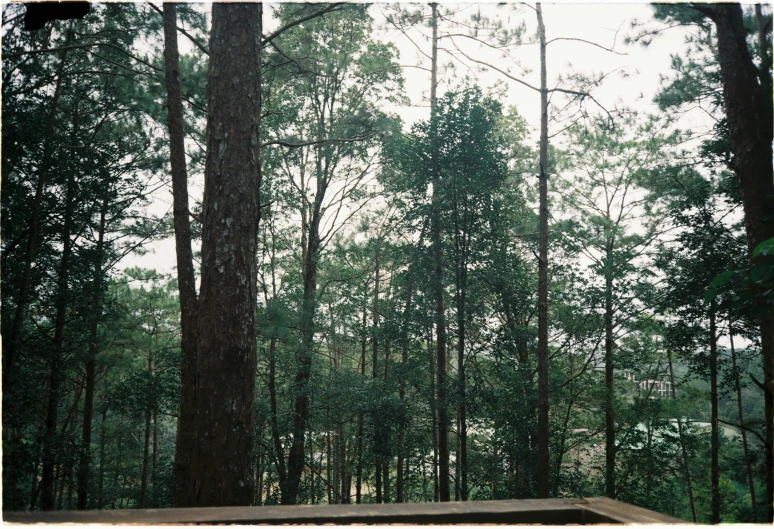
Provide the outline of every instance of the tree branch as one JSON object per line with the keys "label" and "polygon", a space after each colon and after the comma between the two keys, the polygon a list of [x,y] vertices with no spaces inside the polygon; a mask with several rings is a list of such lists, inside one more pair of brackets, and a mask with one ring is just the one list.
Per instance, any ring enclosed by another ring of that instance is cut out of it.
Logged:
{"label": "tree branch", "polygon": [[350,138],[330,138],[318,140],[294,143],[286,140],[274,140],[263,143],[260,146],[261,148],[274,145],[277,145],[289,148],[297,148],[322,144],[329,143],[348,143],[366,140],[381,134],[377,132],[375,132],[369,135]]}
{"label": "tree branch", "polygon": [[[189,34],[186,30],[179,26],[176,26],[178,32],[179,32],[185,36],[206,55],[210,56],[207,48],[200,42],[196,38]],[[158,13],[163,16],[163,11],[148,0],[148,5]]]}
{"label": "tree branch", "polygon": [[263,42],[263,46],[265,46],[285,32],[293,27],[315,18],[331,12],[342,10],[343,3],[334,3],[325,8],[306,16],[296,20],[280,28],[269,36],[264,37]]}

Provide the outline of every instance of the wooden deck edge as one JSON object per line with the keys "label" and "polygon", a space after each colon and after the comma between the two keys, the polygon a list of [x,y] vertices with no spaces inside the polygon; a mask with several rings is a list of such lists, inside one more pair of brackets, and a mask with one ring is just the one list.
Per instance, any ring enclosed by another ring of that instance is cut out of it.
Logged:
{"label": "wooden deck edge", "polygon": [[228,524],[251,525],[314,525],[333,524],[337,525],[436,524],[450,525],[495,524],[519,525],[524,524],[563,525],[635,523],[646,524],[671,524],[684,522],[675,518],[605,498],[574,499],[554,498],[550,499],[502,500],[440,503],[376,504],[345,505],[183,508],[134,510],[27,512],[3,512],[3,521],[9,524],[62,524],[151,525]]}
{"label": "wooden deck edge", "polygon": [[594,497],[575,503],[583,512],[583,524],[606,524],[610,523],[621,524],[657,524],[661,525],[692,524],[688,521],[615,500],[605,497]]}

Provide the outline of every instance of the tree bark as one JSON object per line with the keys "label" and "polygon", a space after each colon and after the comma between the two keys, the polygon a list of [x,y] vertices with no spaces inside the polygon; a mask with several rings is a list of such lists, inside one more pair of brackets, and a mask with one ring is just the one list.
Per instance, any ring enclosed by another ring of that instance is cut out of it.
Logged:
{"label": "tree bark", "polygon": [[541,4],[537,2],[536,7],[540,45],[541,107],[541,126],[539,152],[540,161],[539,190],[539,231],[538,336],[538,421],[537,444],[537,498],[549,498],[550,453],[549,448],[549,411],[548,378],[548,280],[547,272],[548,262],[548,210],[547,199],[548,161],[547,151],[548,145],[548,102],[546,60],[546,37]]}
{"label": "tree bark", "polygon": [[[717,4],[699,9],[713,20],[717,28],[718,54],[725,107],[728,122],[733,155],[733,166],[739,180],[745,216],[748,247],[753,264],[772,257],[762,256],[752,260],[752,251],[761,242],[774,237],[774,223],[769,219],[774,207],[774,174],[772,170],[772,104],[770,84],[764,92],[747,46],[741,6],[734,4]],[[774,519],[774,315],[770,308],[762,307],[764,313],[760,318],[761,340],[765,392],[766,490],[767,519],[771,523]],[[766,58],[764,67],[768,68],[768,54],[764,54]],[[768,78],[768,72],[761,68],[764,78]]]}
{"label": "tree bark", "polygon": [[196,382],[192,413],[180,416],[182,435],[192,434],[195,441],[189,473],[178,468],[178,476],[190,476],[177,484],[177,506],[212,506],[249,505],[253,497],[254,464],[253,451],[254,438],[253,417],[256,364],[256,341],[255,320],[257,297],[257,230],[260,213],[260,171],[261,61],[262,3],[217,3],[212,5],[212,22],[208,82],[208,114],[203,217],[201,288],[196,320]]}
{"label": "tree bark", "polygon": [[193,423],[196,376],[196,327],[195,314],[197,302],[192,250],[187,184],[187,170],[184,140],[183,113],[177,32],[176,4],[164,3],[163,10],[165,48],[164,50],[170,154],[173,198],[173,217],[179,298],[181,311],[181,395],[175,457],[175,494],[181,503],[190,486],[191,460],[194,447],[193,429],[180,427]]}

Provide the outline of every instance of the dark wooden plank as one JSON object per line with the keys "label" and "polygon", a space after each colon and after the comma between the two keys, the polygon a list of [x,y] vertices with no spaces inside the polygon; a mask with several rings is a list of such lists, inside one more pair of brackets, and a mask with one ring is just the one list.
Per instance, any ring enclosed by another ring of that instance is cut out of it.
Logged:
{"label": "dark wooden plank", "polygon": [[618,523],[651,524],[688,524],[688,521],[604,497],[595,497],[579,501],[575,504],[583,511],[582,524]]}

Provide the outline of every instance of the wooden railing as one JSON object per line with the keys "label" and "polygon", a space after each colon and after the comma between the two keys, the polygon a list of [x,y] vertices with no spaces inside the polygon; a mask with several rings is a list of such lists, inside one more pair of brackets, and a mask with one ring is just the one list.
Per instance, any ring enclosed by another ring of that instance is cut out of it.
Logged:
{"label": "wooden railing", "polygon": [[28,512],[3,512],[3,519],[6,523],[21,524],[45,523],[50,524],[132,524],[151,525],[174,524],[305,524],[309,525],[326,524],[533,524],[565,525],[592,524],[680,524],[686,521],[606,498],[588,498],[584,499],[538,499],[431,503],[340,505],[244,507],[225,507],[83,511]]}

